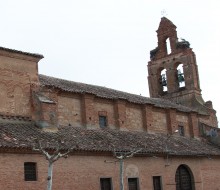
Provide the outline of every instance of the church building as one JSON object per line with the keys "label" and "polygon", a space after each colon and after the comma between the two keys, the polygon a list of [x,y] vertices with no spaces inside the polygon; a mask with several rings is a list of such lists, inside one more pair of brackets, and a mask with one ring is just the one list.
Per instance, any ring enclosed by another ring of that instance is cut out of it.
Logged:
{"label": "church building", "polygon": [[[53,190],[216,190],[220,189],[220,143],[217,117],[211,101],[204,101],[201,92],[198,67],[195,54],[190,46],[189,42],[183,39],[178,39],[176,27],[169,19],[162,17],[156,32],[158,40],[157,47],[150,52],[150,60],[148,64],[148,80],[150,97],[145,97],[95,85],[81,83],[38,74],[38,62],[44,57],[41,55],[0,47],[0,190],[33,190],[46,189],[48,182],[52,184]],[[48,161],[45,157],[46,153],[50,155],[58,155],[54,162],[52,175],[48,176]]]}

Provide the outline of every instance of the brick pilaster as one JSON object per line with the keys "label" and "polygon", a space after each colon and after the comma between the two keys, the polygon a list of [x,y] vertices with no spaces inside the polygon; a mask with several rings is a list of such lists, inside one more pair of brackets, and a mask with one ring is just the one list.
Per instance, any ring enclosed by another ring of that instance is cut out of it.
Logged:
{"label": "brick pilaster", "polygon": [[189,122],[190,136],[193,137],[199,137],[199,133],[198,122],[197,113],[193,112],[192,111],[189,115]]}
{"label": "brick pilaster", "polygon": [[83,125],[88,126],[94,125],[95,124],[95,120],[96,116],[95,118],[94,103],[94,96],[92,95],[84,94],[86,95],[82,96],[82,119]]}
{"label": "brick pilaster", "polygon": [[177,71],[176,68],[169,68],[166,72],[168,89],[169,93],[176,92],[178,90],[179,90],[177,75]]}
{"label": "brick pilaster", "polygon": [[149,105],[145,105],[143,108],[143,123],[144,129],[150,132],[151,131],[153,131],[153,114],[152,112],[153,106]]}
{"label": "brick pilaster", "polygon": [[121,129],[125,128],[126,116],[126,102],[124,101],[119,100],[115,102],[115,113],[116,123],[117,127]]}
{"label": "brick pilaster", "polygon": [[174,109],[168,109],[166,110],[167,122],[167,133],[169,134],[173,134],[176,129],[177,129],[176,126],[177,128],[176,114],[176,110]]}

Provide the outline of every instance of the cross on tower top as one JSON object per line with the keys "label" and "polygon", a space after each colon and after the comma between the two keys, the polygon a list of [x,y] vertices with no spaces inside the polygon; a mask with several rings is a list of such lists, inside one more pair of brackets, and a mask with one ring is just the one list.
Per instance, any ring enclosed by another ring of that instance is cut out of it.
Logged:
{"label": "cross on tower top", "polygon": [[161,12],[161,16],[163,17],[167,16],[167,13],[165,9],[164,8]]}

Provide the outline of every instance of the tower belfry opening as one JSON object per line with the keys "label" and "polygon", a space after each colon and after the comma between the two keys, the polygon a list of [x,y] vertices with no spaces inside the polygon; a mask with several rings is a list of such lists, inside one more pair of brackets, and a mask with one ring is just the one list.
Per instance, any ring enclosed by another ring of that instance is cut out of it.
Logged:
{"label": "tower belfry opening", "polygon": [[171,50],[171,48],[170,39],[168,37],[166,40],[166,46],[168,56],[172,51]]}
{"label": "tower belfry opening", "polygon": [[179,64],[181,65],[178,65],[177,70],[177,74],[178,84],[179,88],[184,88],[185,86],[185,80],[183,68],[183,64]]}
{"label": "tower belfry opening", "polygon": [[162,89],[162,90],[164,93],[168,91],[167,86],[167,80],[166,73],[166,69],[164,69],[162,70],[160,76],[161,74],[160,78],[160,82]]}

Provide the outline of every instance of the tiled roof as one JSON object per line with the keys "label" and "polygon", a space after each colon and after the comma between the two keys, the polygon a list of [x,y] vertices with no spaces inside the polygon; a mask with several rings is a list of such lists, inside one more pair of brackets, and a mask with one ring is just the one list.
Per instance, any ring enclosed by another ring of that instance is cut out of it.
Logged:
{"label": "tiled roof", "polygon": [[[45,132],[35,126],[33,122],[10,122],[12,123],[4,122],[0,122],[0,148],[13,148],[24,149],[31,148],[33,144],[33,139],[39,138],[44,143],[43,145],[49,148],[54,148],[58,139],[60,139],[64,142],[62,146],[62,149],[73,148],[73,150],[86,151],[96,151],[109,152],[113,151],[113,147],[118,151],[129,151],[145,147],[142,151],[143,154],[150,154],[154,155],[161,154],[165,154],[168,150],[170,154],[184,156],[220,156],[220,149],[214,146],[198,140],[190,138],[177,136],[172,136],[168,138],[163,134],[149,134],[146,132],[125,131],[121,131],[109,129],[86,129],[82,127],[76,127],[70,126],[60,127],[57,133]],[[167,149],[165,148],[167,143]]]}
{"label": "tiled roof", "polygon": [[75,82],[57,78],[47,76],[43,75],[39,75],[40,82],[42,86],[44,86],[56,88],[60,89],[64,91],[83,94],[85,93],[92,94],[98,97],[103,98],[115,100],[126,100],[129,102],[140,104],[151,104],[157,107],[168,108],[174,108],[180,111],[189,112],[193,110],[189,108],[172,102],[168,100],[157,98],[150,98],[124,92],[104,87],[93,85],[83,83]]}
{"label": "tiled roof", "polygon": [[0,47],[0,50],[2,50],[14,53],[19,53],[20,54],[32,56],[38,58],[43,58],[44,56],[40,54],[25,52],[21,51],[7,48],[3,47]]}

